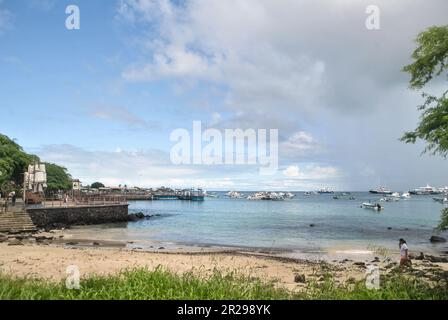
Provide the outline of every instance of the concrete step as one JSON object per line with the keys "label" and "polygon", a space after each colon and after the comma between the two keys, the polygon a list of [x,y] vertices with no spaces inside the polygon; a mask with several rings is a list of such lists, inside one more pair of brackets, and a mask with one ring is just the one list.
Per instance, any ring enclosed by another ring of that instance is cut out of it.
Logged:
{"label": "concrete step", "polygon": [[19,232],[36,231],[37,227],[33,223],[28,213],[21,211],[23,212],[9,212],[4,214],[0,214],[0,232],[8,232],[12,231]]}

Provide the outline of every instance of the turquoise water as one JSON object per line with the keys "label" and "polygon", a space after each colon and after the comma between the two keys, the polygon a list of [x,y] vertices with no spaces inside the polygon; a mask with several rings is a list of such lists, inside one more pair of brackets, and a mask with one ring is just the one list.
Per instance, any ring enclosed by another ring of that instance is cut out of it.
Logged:
{"label": "turquoise water", "polygon": [[127,224],[128,237],[133,239],[165,241],[184,244],[271,248],[301,250],[316,250],[347,245],[353,247],[382,246],[395,249],[399,238],[405,238],[414,249],[419,248],[423,250],[447,250],[446,245],[433,245],[428,242],[440,218],[440,211],[444,207],[427,196],[415,196],[408,200],[401,200],[397,202],[382,202],[385,210],[381,212],[359,208],[363,201],[370,200],[377,200],[382,197],[363,193],[351,193],[357,200],[340,199],[335,201],[332,194],[306,196],[302,193],[296,193],[295,199],[283,201],[260,201],[226,198],[222,192],[221,197],[216,199],[207,199],[203,202],[195,202],[170,200],[130,202],[130,212],[143,212],[157,217]]}

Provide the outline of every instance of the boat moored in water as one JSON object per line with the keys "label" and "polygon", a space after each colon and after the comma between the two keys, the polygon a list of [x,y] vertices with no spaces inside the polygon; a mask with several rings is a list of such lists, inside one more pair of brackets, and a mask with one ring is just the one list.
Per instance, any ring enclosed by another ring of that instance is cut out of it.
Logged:
{"label": "boat moored in water", "polygon": [[415,195],[435,195],[443,193],[438,189],[433,187],[432,187],[428,184],[424,187],[420,187],[409,191],[410,194]]}
{"label": "boat moored in water", "polygon": [[448,203],[448,197],[440,198],[435,198],[434,196],[433,200],[440,203]]}
{"label": "boat moored in water", "polygon": [[376,189],[369,190],[369,193],[373,194],[388,195],[392,195],[393,193],[393,192],[385,187],[378,187],[380,188]]}
{"label": "boat moored in water", "polygon": [[379,203],[365,202],[364,202],[361,207],[367,209],[371,209],[375,210],[380,211],[384,209],[384,207],[382,207]]}
{"label": "boat moored in water", "polygon": [[317,193],[320,194],[333,194],[334,192],[334,191],[326,187],[327,188],[324,188],[317,190]]}

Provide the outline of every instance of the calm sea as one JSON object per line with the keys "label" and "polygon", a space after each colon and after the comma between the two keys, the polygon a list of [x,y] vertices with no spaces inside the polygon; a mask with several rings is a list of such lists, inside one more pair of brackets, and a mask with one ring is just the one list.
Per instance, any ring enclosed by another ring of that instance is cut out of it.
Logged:
{"label": "calm sea", "polygon": [[130,212],[143,212],[149,215],[155,215],[153,218],[127,224],[126,233],[128,239],[149,240],[184,244],[271,248],[311,251],[344,246],[358,248],[365,248],[371,246],[379,246],[396,249],[399,238],[405,238],[414,249],[436,251],[447,250],[447,244],[437,245],[430,244],[429,239],[433,233],[433,229],[438,223],[443,205],[432,200],[431,196],[415,196],[410,199],[396,202],[383,202],[385,210],[381,212],[360,208],[361,203],[367,200],[377,200],[382,197],[362,192],[351,192],[355,200],[341,199],[335,200],[331,194],[327,194],[307,196],[302,193],[296,193],[295,199],[283,201],[260,201],[226,198],[222,192],[219,198],[196,202],[172,200],[146,201],[130,202]]}

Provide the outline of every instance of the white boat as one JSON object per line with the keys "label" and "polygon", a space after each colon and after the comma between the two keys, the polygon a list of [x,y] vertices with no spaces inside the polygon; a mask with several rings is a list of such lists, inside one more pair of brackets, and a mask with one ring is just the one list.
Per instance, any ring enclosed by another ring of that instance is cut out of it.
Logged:
{"label": "white boat", "polygon": [[437,189],[433,187],[429,186],[429,184],[428,184],[424,187],[420,187],[409,191],[410,194],[417,195],[432,195],[439,194],[442,192]]}
{"label": "white boat", "polygon": [[384,209],[381,205],[377,203],[365,202],[362,204],[362,208],[368,209],[372,209],[375,210],[380,211]]}
{"label": "white boat", "polygon": [[385,187],[378,187],[380,188],[376,189],[369,190],[369,193],[376,194],[386,195],[390,195],[394,193],[393,192]]}
{"label": "white boat", "polygon": [[394,192],[389,196],[395,198],[400,198],[400,194],[398,192]]}
{"label": "white boat", "polygon": [[383,202],[394,202],[399,201],[400,198],[398,197],[386,196],[388,197],[382,198],[378,201]]}
{"label": "white boat", "polygon": [[445,198],[433,198],[433,200],[440,203],[444,203],[444,204],[448,203],[448,197],[443,197]]}
{"label": "white boat", "polygon": [[441,187],[437,189],[440,193],[448,194],[448,186],[444,186],[446,187]]}
{"label": "white boat", "polygon": [[406,192],[402,194],[401,197],[405,199],[410,199],[411,197],[409,192]]}
{"label": "white boat", "polygon": [[281,193],[271,192],[257,192],[247,197],[248,200],[265,200],[280,201],[284,200],[288,198],[287,194],[280,192]]}
{"label": "white boat", "polygon": [[234,191],[228,191],[230,192],[226,193],[226,196],[230,198],[240,199],[244,198],[244,195],[238,192]]}
{"label": "white boat", "polygon": [[296,195],[290,192],[289,192],[285,194],[285,198],[290,199],[294,198],[295,196]]}

